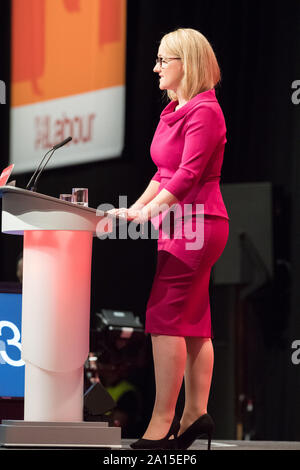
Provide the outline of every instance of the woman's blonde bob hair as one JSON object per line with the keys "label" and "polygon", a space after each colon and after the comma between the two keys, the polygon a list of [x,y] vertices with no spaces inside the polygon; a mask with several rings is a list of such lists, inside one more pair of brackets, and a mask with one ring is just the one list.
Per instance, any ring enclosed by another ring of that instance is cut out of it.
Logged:
{"label": "woman's blonde bob hair", "polygon": [[[184,73],[182,80],[182,89],[185,99],[190,100],[199,93],[212,89],[218,84],[221,78],[221,72],[215,54],[211,45],[204,35],[196,30],[188,28],[180,28],[163,36],[161,40],[160,45],[173,57],[178,57],[182,60]],[[167,91],[168,97],[172,100],[177,100],[176,92],[169,90]]]}

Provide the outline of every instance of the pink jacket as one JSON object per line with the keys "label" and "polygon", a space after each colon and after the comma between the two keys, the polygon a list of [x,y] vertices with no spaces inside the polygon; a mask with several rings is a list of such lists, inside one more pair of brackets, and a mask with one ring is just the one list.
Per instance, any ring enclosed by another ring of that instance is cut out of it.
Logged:
{"label": "pink jacket", "polygon": [[204,204],[204,212],[206,214],[229,218],[224,204],[219,185],[223,160],[224,149],[226,141],[226,127],[224,117],[220,106],[216,98],[214,89],[198,94],[178,110],[174,112],[177,102],[171,101],[162,112],[151,146],[151,156],[158,169],[152,179],[160,182],[159,191],[164,188],[174,195],[178,199],[182,212],[184,203],[191,206],[190,214],[203,213],[195,204]]}

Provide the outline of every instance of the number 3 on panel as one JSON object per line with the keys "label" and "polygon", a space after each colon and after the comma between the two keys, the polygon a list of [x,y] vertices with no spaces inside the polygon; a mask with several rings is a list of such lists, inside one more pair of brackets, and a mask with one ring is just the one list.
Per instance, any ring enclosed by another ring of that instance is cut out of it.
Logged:
{"label": "number 3 on panel", "polygon": [[[17,326],[11,322],[7,321],[0,321],[0,336],[1,338],[2,328],[6,327],[11,329],[13,333],[13,338],[7,340],[7,345],[16,347],[21,352],[20,334],[19,330]],[[24,361],[20,358],[19,360],[14,360],[10,358],[5,350],[3,351],[4,350],[0,351],[0,355],[5,362],[10,365],[15,367],[19,367],[25,365]]]}

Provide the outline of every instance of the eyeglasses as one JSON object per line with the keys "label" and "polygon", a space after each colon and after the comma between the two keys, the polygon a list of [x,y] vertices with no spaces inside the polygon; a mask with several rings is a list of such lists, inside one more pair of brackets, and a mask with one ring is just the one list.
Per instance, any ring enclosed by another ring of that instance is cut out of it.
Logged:
{"label": "eyeglasses", "polygon": [[168,63],[173,60],[181,60],[181,58],[177,57],[165,58],[161,57],[157,57],[156,60],[156,65],[159,64],[160,68],[164,68],[167,67]]}

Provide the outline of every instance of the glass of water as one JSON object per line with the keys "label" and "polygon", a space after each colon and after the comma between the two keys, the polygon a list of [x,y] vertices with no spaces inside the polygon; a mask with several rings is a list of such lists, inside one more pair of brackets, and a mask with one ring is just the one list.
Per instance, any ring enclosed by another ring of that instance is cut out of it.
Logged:
{"label": "glass of water", "polygon": [[88,206],[88,189],[86,188],[73,188],[72,191],[72,202],[86,207]]}
{"label": "glass of water", "polygon": [[70,202],[72,202],[72,194],[60,194],[59,199]]}

